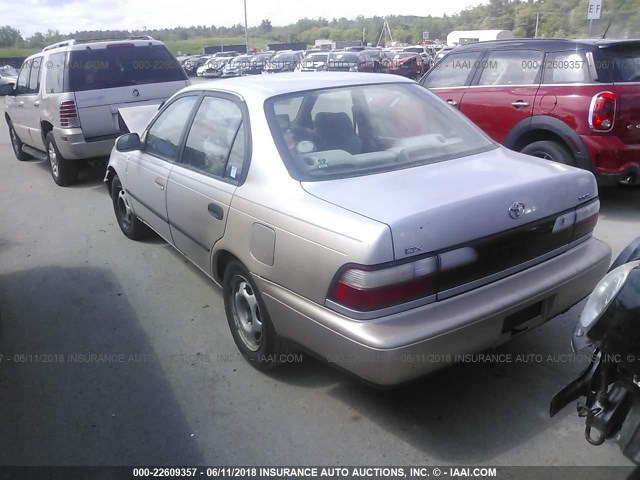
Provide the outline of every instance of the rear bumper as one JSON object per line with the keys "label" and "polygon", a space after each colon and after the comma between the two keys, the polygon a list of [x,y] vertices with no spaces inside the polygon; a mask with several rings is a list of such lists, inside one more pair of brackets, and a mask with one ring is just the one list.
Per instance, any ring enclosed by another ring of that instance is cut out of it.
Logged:
{"label": "rear bumper", "polygon": [[107,156],[109,155],[117,137],[94,141],[87,142],[83,134],[81,129],[66,129],[54,128],[53,132],[57,147],[64,159],[76,160]]}
{"label": "rear bumper", "polygon": [[[593,237],[578,246],[539,265],[490,284],[451,298],[389,316],[367,321],[355,321],[303,298],[290,291],[261,278],[256,278],[276,330],[282,336],[290,339],[340,367],[374,384],[389,386],[405,383],[458,361],[460,355],[476,353],[509,340],[516,334],[537,326],[565,311],[589,294],[608,269],[611,255],[609,246]],[[505,319],[509,325],[514,321],[518,329],[505,328]],[[531,317],[522,319],[523,314]]]}
{"label": "rear bumper", "polygon": [[587,150],[588,155],[591,160],[592,170],[596,176],[600,185],[614,185],[621,181],[633,176],[640,178],[640,144],[624,144],[619,138],[612,135],[600,136],[588,135],[580,136]]}

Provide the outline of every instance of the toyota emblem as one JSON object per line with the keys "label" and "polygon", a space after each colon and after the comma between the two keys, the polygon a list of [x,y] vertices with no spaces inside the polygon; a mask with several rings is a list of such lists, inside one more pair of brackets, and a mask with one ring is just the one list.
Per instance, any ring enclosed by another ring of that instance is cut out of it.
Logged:
{"label": "toyota emblem", "polygon": [[135,89],[134,89],[132,93],[134,95],[132,96],[138,97],[140,93],[139,94],[139,90]]}
{"label": "toyota emblem", "polygon": [[525,211],[525,205],[521,202],[514,202],[510,207],[508,211],[509,215],[512,219],[516,219],[523,215]]}

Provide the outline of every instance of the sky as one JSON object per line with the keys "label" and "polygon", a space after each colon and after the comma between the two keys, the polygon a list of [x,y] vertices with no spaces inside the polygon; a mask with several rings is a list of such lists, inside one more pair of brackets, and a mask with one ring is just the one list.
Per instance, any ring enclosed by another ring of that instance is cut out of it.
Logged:
{"label": "sky", "polygon": [[[8,25],[19,30],[25,38],[39,31],[58,30],[63,34],[84,30],[126,30],[183,27],[198,25],[232,26],[239,23],[244,25],[244,0],[191,0],[183,2],[166,2],[158,0],[3,0],[0,4],[0,25]],[[339,0],[246,0],[248,26],[258,26],[263,19],[269,19],[274,26],[289,25],[304,17],[313,18],[323,17],[328,19],[344,17],[352,19],[359,15],[367,17],[393,15],[439,16],[454,14],[484,2],[480,0]],[[183,5],[177,8],[171,6],[177,3]]]}

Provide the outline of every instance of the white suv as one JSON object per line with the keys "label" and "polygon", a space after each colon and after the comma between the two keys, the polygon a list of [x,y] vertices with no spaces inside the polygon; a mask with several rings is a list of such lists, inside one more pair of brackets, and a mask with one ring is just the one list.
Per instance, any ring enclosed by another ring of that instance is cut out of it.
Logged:
{"label": "white suv", "polygon": [[5,115],[15,156],[22,161],[33,157],[50,162],[53,179],[58,185],[65,186],[75,182],[80,160],[101,160],[109,155],[116,138],[127,131],[118,113],[119,108],[141,105],[159,104],[190,83],[180,64],[162,42],[154,40],[150,37],[133,37],[119,40],[67,40],[47,47],[41,52],[28,57],[23,64],[15,86],[0,86],[0,95],[6,95]]}

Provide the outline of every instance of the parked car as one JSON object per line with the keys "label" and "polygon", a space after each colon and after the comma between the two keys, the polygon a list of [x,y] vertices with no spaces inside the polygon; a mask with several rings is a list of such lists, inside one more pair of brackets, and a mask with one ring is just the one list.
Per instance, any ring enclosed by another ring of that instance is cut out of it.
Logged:
{"label": "parked car", "polygon": [[595,178],[583,170],[537,159],[500,147],[463,116],[410,79],[389,75],[320,72],[257,77],[249,76],[189,86],[168,100],[142,133],[120,136],[111,156],[106,177],[117,221],[124,235],[132,239],[144,238],[150,227],[222,287],[227,320],[238,349],[257,368],[270,368],[285,360],[288,349],[296,345],[374,384],[393,385],[409,381],[454,361],[457,354],[477,352],[510,339],[545,322],[587,296],[608,268],[611,249],[591,235],[600,209]]}
{"label": "parked car", "polygon": [[184,71],[163,43],[148,37],[134,37],[129,39],[84,41],[68,40],[46,47],[43,51],[27,58],[21,68],[15,88],[9,85],[0,86],[0,94],[6,95],[5,115],[15,156],[21,161],[34,157],[49,162],[54,181],[62,187],[75,182],[79,165],[88,160],[95,163],[96,159],[104,165],[116,139],[122,132],[117,109],[125,106],[159,104],[189,83]]}
{"label": "parked car", "polygon": [[265,65],[262,73],[268,74],[286,72],[292,72],[302,63],[304,56],[303,52],[282,51],[277,53],[268,60]]}
{"label": "parked car", "polygon": [[313,52],[307,54],[297,68],[296,71],[304,72],[308,72],[323,71],[327,69],[327,64],[328,52]]}
{"label": "parked car", "polygon": [[412,52],[401,52],[396,54],[392,60],[387,65],[386,69],[387,73],[399,75],[414,79],[419,79],[426,70],[424,63],[420,55]]}
{"label": "parked car", "polygon": [[253,55],[245,72],[246,74],[251,75],[262,74],[264,68],[269,59],[275,54],[271,52],[269,53],[260,53]]}
{"label": "parked car", "polygon": [[434,64],[440,61],[441,60],[455,48],[455,46],[447,46],[445,45],[437,51],[434,57]]}
{"label": "parked car", "polygon": [[482,42],[458,47],[426,74],[421,83],[471,119],[495,140],[514,150],[589,170],[595,174],[602,185],[614,185],[621,181],[640,183],[640,40],[595,40],[519,39],[506,41]]}
{"label": "parked car", "polygon": [[334,52],[330,52],[327,61],[327,70],[332,71],[369,72],[374,72],[374,62],[365,54],[361,52],[349,51],[336,51]]}
{"label": "parked car", "polygon": [[181,64],[185,72],[189,76],[197,76],[197,70],[205,64],[213,56],[207,55],[200,55],[198,56],[194,56],[183,60]]}
{"label": "parked car", "polygon": [[13,67],[7,65],[0,68],[0,85],[8,84],[15,85],[17,81],[18,74],[19,74],[18,70]]}
{"label": "parked car", "polygon": [[429,47],[421,45],[412,46],[404,47],[402,51],[407,52],[417,53],[421,56],[422,60],[425,65],[427,69],[431,67],[433,63],[433,58],[430,52]]}
{"label": "parked car", "polygon": [[226,77],[225,78],[245,75],[248,73],[244,73],[249,69],[251,59],[254,55],[248,54],[246,55],[240,55],[232,58],[227,61],[224,66],[222,70],[222,77]]}

